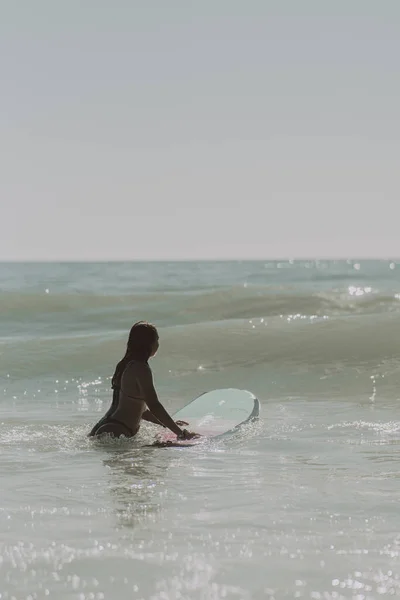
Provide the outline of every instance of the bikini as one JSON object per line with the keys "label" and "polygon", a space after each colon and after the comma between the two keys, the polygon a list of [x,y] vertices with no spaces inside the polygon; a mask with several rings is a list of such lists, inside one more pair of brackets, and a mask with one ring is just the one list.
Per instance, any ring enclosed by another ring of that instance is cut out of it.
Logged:
{"label": "bikini", "polygon": [[138,432],[133,430],[127,425],[123,422],[117,419],[112,416],[118,407],[119,400],[119,396],[120,388],[115,387],[113,391],[113,397],[111,406],[107,412],[104,416],[93,428],[89,434],[89,436],[93,436],[97,435],[98,430],[104,425],[109,424],[116,424],[124,427],[127,432],[129,433],[129,437],[132,437]]}
{"label": "bikini", "polygon": [[[136,432],[134,432],[131,428],[121,421],[113,417],[108,417],[107,421],[101,424],[101,426],[107,424],[115,424],[123,426],[128,433],[129,433],[129,437],[133,437],[134,436]],[[99,427],[95,428],[99,430]]]}

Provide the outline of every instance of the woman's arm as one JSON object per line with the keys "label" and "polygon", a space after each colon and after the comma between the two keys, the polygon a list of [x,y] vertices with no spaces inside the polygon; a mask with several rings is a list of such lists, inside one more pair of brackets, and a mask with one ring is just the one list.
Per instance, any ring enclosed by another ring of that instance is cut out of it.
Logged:
{"label": "woman's arm", "polygon": [[153,379],[150,367],[144,363],[136,363],[138,381],[143,393],[144,399],[151,413],[159,422],[178,436],[183,437],[184,433],[178,426],[162,405],[159,400],[153,384]]}
{"label": "woman's arm", "polygon": [[[154,423],[163,427],[166,427],[148,410],[147,410],[143,412],[142,417],[143,420]],[[179,426],[189,425],[189,423],[185,421],[181,420],[174,422]]]}
{"label": "woman's arm", "polygon": [[151,412],[150,410],[147,410],[142,413],[142,419],[155,424],[165,427],[165,425],[158,420]]}

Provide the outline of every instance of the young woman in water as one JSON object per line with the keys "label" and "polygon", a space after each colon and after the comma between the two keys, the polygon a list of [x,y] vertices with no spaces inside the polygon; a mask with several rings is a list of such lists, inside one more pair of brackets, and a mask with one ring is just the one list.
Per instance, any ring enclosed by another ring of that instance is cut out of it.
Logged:
{"label": "young woman in water", "polygon": [[156,328],[147,322],[140,321],[134,324],[130,331],[126,353],[122,360],[118,363],[112,380],[113,396],[112,405],[105,415],[93,428],[88,436],[98,436],[106,433],[116,437],[123,435],[129,437],[136,435],[139,430],[142,419],[164,426],[176,434],[178,439],[192,439],[196,434],[180,428],[188,423],[180,421],[174,421],[159,401],[153,383],[152,373],[148,363],[149,358],[155,355],[159,347],[159,337]]}

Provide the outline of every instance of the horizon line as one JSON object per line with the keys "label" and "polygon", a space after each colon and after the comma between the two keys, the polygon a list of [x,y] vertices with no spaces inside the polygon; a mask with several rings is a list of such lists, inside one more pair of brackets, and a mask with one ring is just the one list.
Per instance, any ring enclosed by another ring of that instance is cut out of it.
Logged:
{"label": "horizon line", "polygon": [[341,262],[352,261],[400,261],[400,256],[337,256],[322,255],[320,256],[303,256],[295,257],[291,256],[271,257],[248,257],[244,258],[236,257],[228,257],[204,258],[199,257],[181,258],[79,258],[57,258],[53,259],[41,258],[20,258],[0,259],[0,264],[31,264],[46,263],[50,264],[61,263],[143,263],[156,263],[179,262],[183,263],[194,262],[274,262],[335,261]]}

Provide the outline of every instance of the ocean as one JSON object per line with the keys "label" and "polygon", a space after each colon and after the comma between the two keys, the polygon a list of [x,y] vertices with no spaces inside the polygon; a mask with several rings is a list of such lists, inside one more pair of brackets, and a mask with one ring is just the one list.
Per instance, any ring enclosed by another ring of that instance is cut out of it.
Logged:
{"label": "ocean", "polygon": [[[0,596],[1,600],[181,600],[264,599],[367,600],[400,595],[400,263],[391,260],[305,261],[277,261],[0,264]],[[143,447],[153,441],[157,427],[146,422],[136,439],[99,442],[87,438],[88,431],[111,404],[110,380],[116,363],[123,355],[130,325],[145,318],[159,327],[160,350],[151,362],[159,398],[171,413],[205,391],[227,387],[247,388],[261,400],[261,417],[225,439],[186,449]]]}

